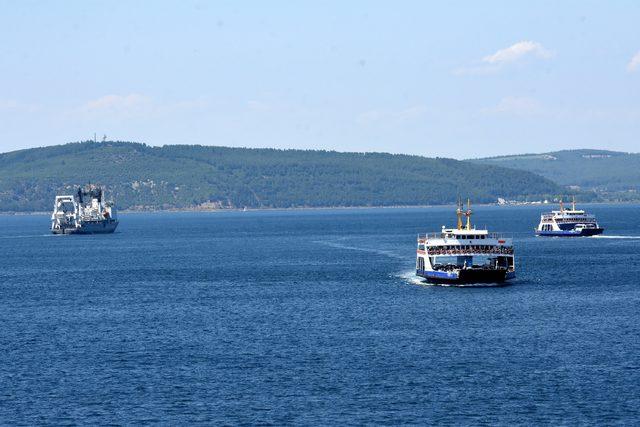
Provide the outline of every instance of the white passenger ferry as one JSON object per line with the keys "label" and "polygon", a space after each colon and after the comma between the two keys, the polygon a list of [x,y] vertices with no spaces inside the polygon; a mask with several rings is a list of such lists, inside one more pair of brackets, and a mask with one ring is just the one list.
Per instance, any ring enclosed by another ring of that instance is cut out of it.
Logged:
{"label": "white passenger ferry", "polygon": [[[464,284],[481,283],[502,283],[515,277],[515,265],[513,244],[511,239],[495,233],[490,233],[485,229],[477,229],[471,225],[471,218],[472,212],[468,200],[466,213],[462,209],[462,205],[458,203],[457,214],[457,228],[447,228],[443,226],[440,233],[427,234],[418,236],[416,274],[434,283]],[[462,215],[466,216],[466,226],[463,226]]]}
{"label": "white passenger ferry", "polygon": [[587,214],[584,210],[576,210],[575,198],[573,198],[571,209],[565,209],[562,199],[560,201],[560,210],[555,210],[551,212],[542,214],[540,222],[535,231],[536,235],[541,236],[557,236],[561,237],[580,236],[591,236],[603,233],[604,229],[598,224],[594,215]]}

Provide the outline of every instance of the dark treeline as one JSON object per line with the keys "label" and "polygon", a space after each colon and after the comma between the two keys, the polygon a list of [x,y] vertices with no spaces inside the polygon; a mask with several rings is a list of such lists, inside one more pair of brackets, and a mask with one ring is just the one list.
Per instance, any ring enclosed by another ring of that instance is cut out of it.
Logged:
{"label": "dark treeline", "polygon": [[49,210],[56,194],[71,193],[76,186],[85,183],[96,183],[105,187],[109,197],[113,197],[121,208],[169,209],[203,206],[225,208],[260,208],[374,206],[442,204],[454,202],[458,196],[471,197],[476,203],[493,202],[499,197],[520,199],[545,197],[563,193],[564,189],[550,180],[529,172],[514,170],[492,165],[468,163],[450,159],[376,153],[342,153],[326,151],[258,149],[178,145],[154,147],[135,142],[84,142],[24,150],[0,154],[0,206],[3,211]]}
{"label": "dark treeline", "polygon": [[546,177],[562,185],[578,187],[586,191],[594,191],[602,200],[640,200],[640,153],[628,153],[600,150],[583,150],[568,150],[546,153],[509,156],[472,160],[477,163],[494,165],[529,171]]}

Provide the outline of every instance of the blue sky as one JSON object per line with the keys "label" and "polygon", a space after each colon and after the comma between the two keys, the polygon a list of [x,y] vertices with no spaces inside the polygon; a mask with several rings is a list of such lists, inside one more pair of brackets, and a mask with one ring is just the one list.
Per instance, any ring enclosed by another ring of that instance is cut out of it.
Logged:
{"label": "blue sky", "polygon": [[89,139],[95,133],[114,139],[139,141],[154,145],[187,144],[393,152],[460,158],[575,148],[601,148],[638,152],[640,127],[640,2],[542,1],[531,2],[322,1],[74,2],[0,1],[0,151]]}

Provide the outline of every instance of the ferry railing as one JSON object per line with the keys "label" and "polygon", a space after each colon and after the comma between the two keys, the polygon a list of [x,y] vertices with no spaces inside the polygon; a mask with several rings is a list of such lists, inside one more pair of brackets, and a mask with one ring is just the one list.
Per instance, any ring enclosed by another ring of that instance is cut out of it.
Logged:
{"label": "ferry railing", "polygon": [[456,238],[445,233],[439,232],[441,233],[427,233],[419,234],[417,239],[420,243],[424,243],[430,240],[438,239],[455,240],[460,240],[476,242],[480,242],[484,240],[489,240],[493,239],[497,240],[508,239],[513,239],[513,235],[508,233],[491,232],[487,234],[473,236],[484,236],[484,238],[471,238],[473,239]]}
{"label": "ferry railing", "polygon": [[432,248],[428,249],[428,256],[450,256],[473,255],[513,255],[514,251],[513,247],[502,247],[499,246],[488,249],[440,249]]}
{"label": "ferry railing", "polygon": [[594,220],[596,215],[589,214],[577,216],[562,216],[561,214],[557,216],[553,214],[542,214],[542,220],[551,220],[571,222],[575,222],[579,220]]}

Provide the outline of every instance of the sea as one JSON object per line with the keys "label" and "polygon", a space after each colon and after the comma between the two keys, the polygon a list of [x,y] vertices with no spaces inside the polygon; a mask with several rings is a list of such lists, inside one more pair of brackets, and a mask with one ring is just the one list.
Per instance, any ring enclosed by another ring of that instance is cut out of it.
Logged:
{"label": "sea", "polygon": [[476,226],[513,235],[518,276],[508,287],[463,288],[428,285],[414,276],[416,235],[456,223],[453,207],[186,213],[121,213],[118,231],[113,235],[57,236],[49,234],[49,217],[44,215],[0,215],[0,425],[158,424],[163,425],[389,425],[410,424],[481,425],[640,425],[640,205],[584,205],[606,229],[603,236],[584,238],[535,238],[533,230],[546,206],[477,206],[472,219]]}

